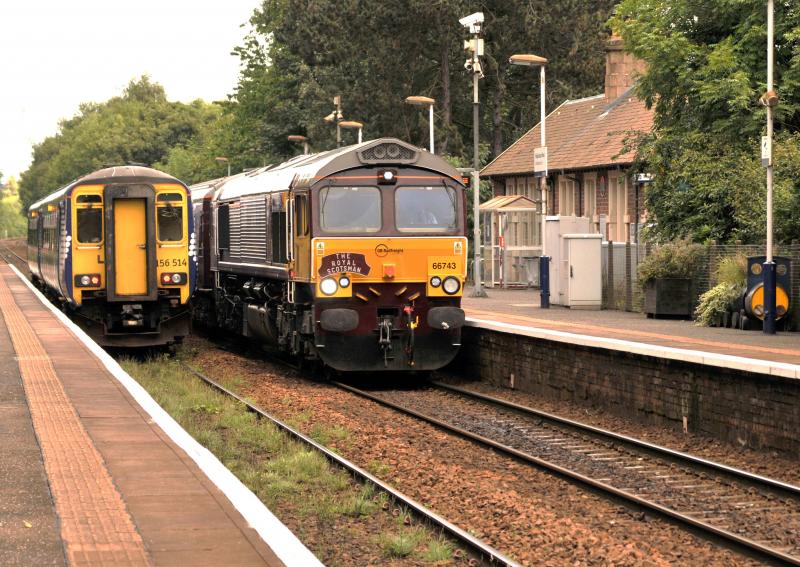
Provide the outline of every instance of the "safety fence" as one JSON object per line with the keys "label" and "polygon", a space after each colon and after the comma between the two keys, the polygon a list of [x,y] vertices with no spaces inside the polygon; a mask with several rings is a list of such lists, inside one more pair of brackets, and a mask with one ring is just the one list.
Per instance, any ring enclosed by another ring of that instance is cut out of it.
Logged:
{"label": "safety fence", "polygon": [[[639,264],[657,248],[653,245],[644,244],[605,242],[602,245],[602,292],[603,308],[637,312],[641,312],[644,300],[644,292],[638,281],[637,272]],[[764,255],[764,245],[730,245],[710,244],[703,247],[698,267],[692,279],[693,305],[697,302],[698,297],[716,284],[715,274],[722,259],[738,255],[749,256]],[[774,255],[789,257],[791,261],[791,288],[790,298],[796,315],[800,314],[800,243],[795,241],[791,244],[775,245]],[[800,317],[794,316],[795,326]]]}

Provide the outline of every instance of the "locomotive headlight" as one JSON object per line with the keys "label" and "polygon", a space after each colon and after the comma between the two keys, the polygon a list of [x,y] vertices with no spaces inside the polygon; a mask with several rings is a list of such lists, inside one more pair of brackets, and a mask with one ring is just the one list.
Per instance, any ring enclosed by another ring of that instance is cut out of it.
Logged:
{"label": "locomotive headlight", "polygon": [[461,286],[460,282],[456,277],[452,276],[447,276],[442,283],[442,287],[446,294],[452,295],[458,292]]}
{"label": "locomotive headlight", "polygon": [[91,284],[94,286],[96,286],[100,284],[100,277],[96,275],[92,276],[91,275],[90,281],[91,279]]}
{"label": "locomotive headlight", "polygon": [[91,283],[91,277],[88,275],[82,275],[80,279],[80,284],[83,286],[89,286]]}
{"label": "locomotive headlight", "polygon": [[335,279],[331,278],[324,278],[319,285],[321,291],[326,295],[333,295],[337,291],[338,285]]}
{"label": "locomotive headlight", "polygon": [[173,284],[179,284],[181,281],[182,277],[180,273],[176,273],[172,275],[171,279]]}
{"label": "locomotive headlight", "polygon": [[440,277],[438,276],[433,276],[430,280],[430,285],[433,287],[438,287],[441,285],[442,281]]}
{"label": "locomotive headlight", "polygon": [[162,281],[164,284],[168,284],[171,283],[172,277],[172,275],[170,274],[166,273],[162,275]]}
{"label": "locomotive headlight", "polygon": [[339,280],[339,285],[343,288],[347,288],[350,284],[350,279],[346,276],[342,276]]}

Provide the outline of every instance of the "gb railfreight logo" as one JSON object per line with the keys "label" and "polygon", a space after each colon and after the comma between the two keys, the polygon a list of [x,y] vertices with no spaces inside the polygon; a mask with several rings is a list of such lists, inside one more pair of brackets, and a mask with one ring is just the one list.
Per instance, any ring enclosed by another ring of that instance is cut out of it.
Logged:
{"label": "gb railfreight logo", "polygon": [[405,251],[402,249],[390,248],[386,245],[381,243],[376,246],[375,250],[375,254],[379,257],[385,257],[390,253],[401,254]]}

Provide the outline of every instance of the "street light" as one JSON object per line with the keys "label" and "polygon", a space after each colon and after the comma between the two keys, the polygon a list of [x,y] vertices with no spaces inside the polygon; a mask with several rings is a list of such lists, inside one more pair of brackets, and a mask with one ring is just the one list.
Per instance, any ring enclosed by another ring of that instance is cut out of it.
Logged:
{"label": "street light", "polygon": [[341,128],[350,129],[357,129],[358,133],[358,143],[361,144],[362,142],[362,133],[363,123],[356,121],[342,121],[338,123]]}
{"label": "street light", "polygon": [[227,163],[227,176],[230,177],[231,173],[231,167],[229,158],[225,157],[216,157],[214,161],[221,164],[223,163]]}
{"label": "street light", "polygon": [[487,297],[486,292],[482,289],[481,266],[479,191],[480,176],[479,137],[479,118],[480,110],[478,81],[484,76],[479,57],[483,55],[484,41],[480,36],[484,16],[482,12],[476,12],[459,20],[460,24],[469,30],[471,36],[470,40],[465,41],[464,47],[469,54],[464,66],[467,71],[472,74],[473,80],[473,164],[472,179],[473,201],[473,215],[474,267],[473,271],[474,285],[473,297]]}
{"label": "street light", "polygon": [[303,154],[308,156],[309,150],[308,137],[301,135],[291,135],[287,136],[288,141],[289,141],[303,144]]}
{"label": "street light", "polygon": [[338,95],[333,98],[334,109],[331,113],[324,117],[324,121],[328,123],[335,123],[337,128],[336,132],[337,140],[337,148],[341,146],[341,136],[340,123],[343,118],[341,107],[341,96]]}
{"label": "street light", "polygon": [[[509,63],[513,65],[532,67],[539,67],[540,71],[540,141],[539,156],[543,158],[543,165],[540,161],[539,168],[534,163],[534,172],[540,174],[541,210],[541,245],[542,249],[541,256],[545,255],[546,222],[547,208],[547,161],[546,128],[545,89],[545,68],[548,63],[546,58],[531,54],[514,54],[509,59]],[[533,161],[536,162],[536,154]]]}
{"label": "street light", "polygon": [[410,96],[405,98],[405,102],[412,105],[421,106],[429,106],[429,151],[434,154],[434,99],[423,96]]}

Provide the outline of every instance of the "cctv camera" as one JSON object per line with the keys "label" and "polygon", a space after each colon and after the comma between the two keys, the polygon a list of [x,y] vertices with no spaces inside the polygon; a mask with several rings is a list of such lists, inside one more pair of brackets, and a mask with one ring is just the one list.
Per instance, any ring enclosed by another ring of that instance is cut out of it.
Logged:
{"label": "cctv camera", "polygon": [[482,12],[476,12],[459,20],[460,24],[465,27],[470,27],[484,22],[484,16]]}

